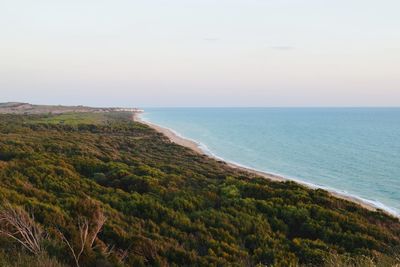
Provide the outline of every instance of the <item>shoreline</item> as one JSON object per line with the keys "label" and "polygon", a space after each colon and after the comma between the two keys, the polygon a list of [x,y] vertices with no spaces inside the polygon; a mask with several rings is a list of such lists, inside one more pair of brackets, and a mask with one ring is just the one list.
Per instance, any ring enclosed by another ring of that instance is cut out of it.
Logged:
{"label": "shoreline", "polygon": [[365,200],[358,197],[349,195],[315,185],[295,179],[292,179],[262,171],[243,166],[239,164],[231,162],[216,156],[211,153],[207,153],[204,149],[201,148],[200,144],[194,141],[187,138],[181,136],[177,133],[172,130],[155,124],[142,119],[141,116],[142,113],[134,112],[133,115],[133,120],[147,125],[157,131],[165,135],[172,142],[177,144],[188,148],[200,154],[205,155],[209,157],[218,161],[222,161],[230,167],[236,169],[256,175],[257,175],[269,180],[279,182],[292,181],[311,189],[316,189],[320,188],[326,191],[330,194],[335,197],[355,203],[366,209],[371,211],[375,211],[380,210],[393,217],[400,218],[400,215],[392,211],[392,212],[384,209],[375,204],[371,201]]}

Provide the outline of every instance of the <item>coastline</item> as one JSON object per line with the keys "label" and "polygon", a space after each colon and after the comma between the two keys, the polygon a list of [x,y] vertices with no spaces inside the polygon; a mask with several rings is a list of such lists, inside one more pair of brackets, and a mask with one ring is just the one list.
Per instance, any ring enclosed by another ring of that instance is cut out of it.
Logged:
{"label": "coastline", "polygon": [[333,196],[342,199],[355,203],[371,211],[375,211],[380,210],[390,215],[391,216],[399,218],[400,216],[394,212],[386,210],[370,201],[359,198],[358,197],[349,195],[318,186],[294,179],[290,179],[282,176],[269,173],[253,169],[248,167],[242,166],[236,163],[230,162],[209,153],[202,149],[199,143],[181,136],[177,133],[172,130],[155,124],[142,119],[141,114],[143,113],[133,112],[133,120],[147,125],[157,131],[163,134],[173,142],[179,145],[184,146],[200,154],[205,155],[218,161],[223,161],[230,167],[246,172],[263,177],[263,178],[278,182],[293,181],[297,183],[312,189],[320,188],[328,192]]}

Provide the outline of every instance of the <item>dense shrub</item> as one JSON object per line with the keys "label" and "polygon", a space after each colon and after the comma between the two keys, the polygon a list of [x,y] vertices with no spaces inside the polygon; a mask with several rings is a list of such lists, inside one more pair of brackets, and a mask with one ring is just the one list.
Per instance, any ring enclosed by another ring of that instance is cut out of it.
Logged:
{"label": "dense shrub", "polygon": [[[144,266],[148,265],[249,266],[264,264],[279,266],[294,266],[298,264],[321,265],[329,260],[347,261],[347,257],[368,257],[373,260],[384,257],[393,259],[393,248],[400,245],[400,224],[398,220],[383,213],[368,211],[353,203],[333,197],[322,190],[311,190],[292,182],[280,183],[271,181],[231,168],[225,164],[195,153],[188,149],[171,143],[163,136],[144,125],[130,121],[128,117],[109,118],[106,123],[74,125],[41,122],[41,116],[0,115],[0,199],[22,207],[35,215],[35,219],[48,234],[51,241],[46,247],[46,261],[53,262],[48,266],[73,265],[74,261],[65,244],[59,240],[59,231],[72,240],[78,239],[79,227],[78,218],[94,218],[99,209],[108,218],[92,249],[86,248],[81,259],[82,266]],[[33,257],[14,242],[0,239],[0,247],[4,264],[15,253],[22,262]],[[11,244],[14,249],[8,250]]]}

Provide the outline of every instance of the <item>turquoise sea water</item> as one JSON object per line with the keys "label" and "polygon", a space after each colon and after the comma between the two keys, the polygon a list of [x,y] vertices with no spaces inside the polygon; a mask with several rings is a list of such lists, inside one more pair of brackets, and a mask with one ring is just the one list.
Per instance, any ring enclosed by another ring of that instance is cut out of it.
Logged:
{"label": "turquoise sea water", "polygon": [[142,118],[153,123],[169,128],[183,136],[198,142],[209,153],[235,163],[259,170],[277,174],[323,188],[333,190],[364,199],[383,209],[398,215],[400,214],[400,108],[161,108],[146,108]]}

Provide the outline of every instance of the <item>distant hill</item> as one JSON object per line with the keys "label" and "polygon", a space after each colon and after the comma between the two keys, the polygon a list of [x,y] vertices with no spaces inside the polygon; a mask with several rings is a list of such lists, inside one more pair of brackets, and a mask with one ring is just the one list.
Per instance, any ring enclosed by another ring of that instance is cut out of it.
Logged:
{"label": "distant hill", "polygon": [[132,108],[99,108],[83,106],[73,106],[51,105],[36,105],[27,103],[13,102],[9,102],[5,103],[0,103],[0,114],[50,114],[77,113],[90,112],[94,113],[99,112],[105,112],[126,111],[138,111],[138,109]]}

